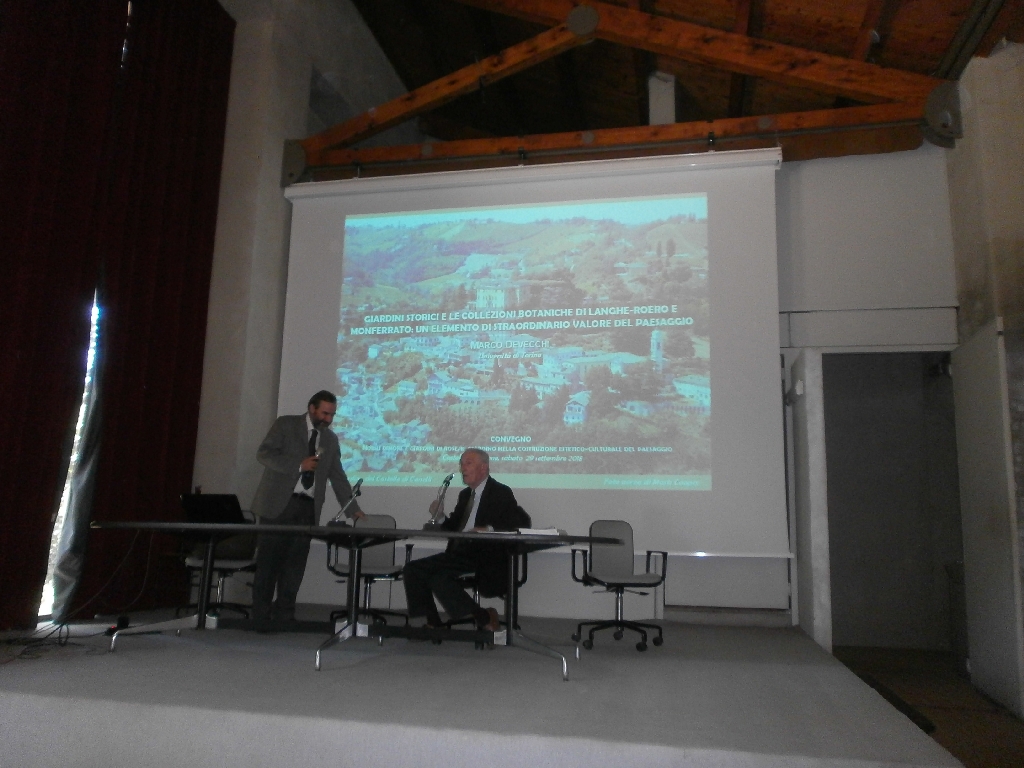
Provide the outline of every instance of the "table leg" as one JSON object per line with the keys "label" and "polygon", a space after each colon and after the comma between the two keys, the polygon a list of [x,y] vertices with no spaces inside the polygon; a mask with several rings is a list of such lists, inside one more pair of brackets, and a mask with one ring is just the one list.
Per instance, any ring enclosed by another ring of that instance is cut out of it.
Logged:
{"label": "table leg", "polygon": [[[201,574],[197,603],[197,614],[176,619],[130,627],[116,631],[112,636],[109,652],[113,652],[116,647],[117,640],[120,636],[138,634],[154,634],[172,630],[179,631],[183,629],[204,630],[207,625],[207,612],[209,604],[209,591],[211,587],[214,558],[214,551],[217,539],[216,535],[211,535],[206,543],[204,562]],[[216,630],[217,624],[216,617],[210,617],[211,628]]]}
{"label": "table leg", "polygon": [[509,646],[513,644],[513,630],[517,608],[518,555],[509,546],[506,550],[506,573],[507,583],[504,604],[504,609],[507,625],[505,644]]}
{"label": "table leg", "polygon": [[358,619],[359,605],[359,583],[361,571],[361,558],[362,550],[353,539],[348,546],[349,571],[346,589],[348,603],[347,608],[347,617],[344,625],[330,637],[320,645],[315,654],[315,668],[318,672],[321,668],[321,652],[334,645],[349,639],[359,633]]}
{"label": "table leg", "polygon": [[[562,664],[562,673],[563,681],[568,681],[568,666],[565,656],[557,651],[534,640],[528,637],[519,631],[514,631],[516,638],[516,647],[531,652],[552,657],[560,660]],[[510,635],[514,633],[511,630]]]}
{"label": "table leg", "polygon": [[564,681],[568,681],[568,667],[566,659],[562,654],[528,637],[521,632],[514,629],[518,616],[518,556],[510,547],[507,551],[507,585],[505,601],[505,611],[508,624],[506,636],[506,645],[519,647],[524,650],[559,659],[562,664],[562,676]]}
{"label": "table leg", "polygon": [[214,561],[214,554],[217,537],[211,535],[207,541],[197,601],[197,620],[196,629],[205,629],[206,623],[206,616],[209,604],[209,591],[211,587]]}
{"label": "table leg", "polygon": [[[165,631],[187,629],[199,629],[198,623],[199,615],[194,615],[166,621],[130,627],[116,631],[112,636],[109,652],[114,652],[118,638],[123,635],[144,634],[157,634]],[[216,629],[216,619],[211,619],[211,628]]]}

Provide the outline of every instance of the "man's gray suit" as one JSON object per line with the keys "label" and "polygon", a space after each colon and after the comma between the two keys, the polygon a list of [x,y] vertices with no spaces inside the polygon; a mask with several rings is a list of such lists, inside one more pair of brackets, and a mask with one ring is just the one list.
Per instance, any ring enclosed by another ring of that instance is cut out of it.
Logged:
{"label": "man's gray suit", "polygon": [[[265,468],[252,505],[252,510],[261,522],[303,525],[316,525],[319,520],[329,480],[340,505],[344,506],[351,498],[352,490],[341,464],[338,437],[328,428],[319,429],[319,447],[320,459],[314,474],[313,501],[293,495],[301,475],[300,464],[309,454],[306,415],[280,416],[274,423],[257,452],[257,459]],[[271,603],[276,589],[277,599],[273,607],[274,619],[287,620],[294,618],[295,598],[303,577],[310,544],[309,538],[301,536],[260,535],[258,543],[257,567],[253,588],[253,620],[259,624],[271,620]],[[355,502],[346,512],[350,517],[359,510]]]}
{"label": "man's gray suit", "polygon": [[[257,460],[266,467],[252,504],[252,512],[266,522],[272,522],[283,512],[300,477],[300,464],[308,454],[306,414],[295,416],[281,416],[276,420],[257,452]],[[352,490],[341,464],[337,437],[330,429],[320,429],[321,458],[314,475],[314,514],[318,521],[325,498],[327,483],[329,479],[335,495],[342,506],[350,499]],[[355,503],[349,510],[350,515],[357,510]]]}

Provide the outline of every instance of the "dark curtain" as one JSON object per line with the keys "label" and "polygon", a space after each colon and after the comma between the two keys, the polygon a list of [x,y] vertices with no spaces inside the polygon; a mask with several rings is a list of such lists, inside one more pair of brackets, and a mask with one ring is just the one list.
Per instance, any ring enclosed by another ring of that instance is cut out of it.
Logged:
{"label": "dark curtain", "polygon": [[[133,0],[124,69],[123,104],[115,133],[118,168],[102,227],[105,265],[99,300],[102,309],[101,442],[96,470],[92,518],[99,520],[180,520],[180,495],[190,489],[197,430],[208,298],[229,83],[234,22],[214,0]],[[83,616],[186,603],[186,577],[178,553],[181,545],[176,538],[105,531],[90,531],[82,576],[73,606],[85,608]]]}
{"label": "dark curtain", "polygon": [[96,247],[103,195],[109,180],[108,136],[127,16],[125,0],[40,1],[0,3],[0,250],[3,273],[0,290],[0,585],[0,630],[34,627],[46,570],[52,524],[62,490],[84,380],[92,304],[98,272],[99,251]]}
{"label": "dark curtain", "polygon": [[[0,369],[0,480],[3,496],[0,544],[0,629],[34,627],[45,572],[53,519],[66,474],[70,440],[83,387],[92,296],[99,286],[103,339],[100,451],[96,454],[92,518],[110,520],[174,520],[179,514],[177,495],[189,489],[194,454],[209,285],[234,23],[215,0],[133,0],[125,47],[127,1],[43,2],[0,4],[0,231],[5,275],[0,315],[4,362]],[[75,604],[93,613],[172,604],[184,597],[185,578],[169,555],[177,552],[177,542],[145,538],[131,547],[132,535],[93,531]]]}

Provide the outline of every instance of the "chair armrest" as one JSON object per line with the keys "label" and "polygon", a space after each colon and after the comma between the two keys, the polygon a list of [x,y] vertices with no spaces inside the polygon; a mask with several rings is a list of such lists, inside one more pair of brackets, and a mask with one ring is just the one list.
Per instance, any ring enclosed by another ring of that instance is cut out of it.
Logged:
{"label": "chair armrest", "polygon": [[648,550],[646,556],[646,572],[651,574],[651,563],[653,555],[660,555],[662,564],[661,573],[661,582],[663,582],[666,576],[667,562],[667,551]]}
{"label": "chair armrest", "polygon": [[344,571],[340,570],[338,564],[340,547],[328,544],[327,549],[327,559],[326,566],[328,571],[343,580],[347,579],[349,572],[347,562]]}
{"label": "chair armrest", "polygon": [[[572,564],[571,575],[573,580],[579,583],[586,584],[590,584],[587,570],[588,554],[588,550],[572,548]],[[577,576],[577,553],[582,554],[583,568],[583,577]]]}
{"label": "chair armrest", "polygon": [[522,558],[520,574],[516,585],[518,589],[525,585],[528,577],[528,556],[526,552],[521,555],[513,555]]}

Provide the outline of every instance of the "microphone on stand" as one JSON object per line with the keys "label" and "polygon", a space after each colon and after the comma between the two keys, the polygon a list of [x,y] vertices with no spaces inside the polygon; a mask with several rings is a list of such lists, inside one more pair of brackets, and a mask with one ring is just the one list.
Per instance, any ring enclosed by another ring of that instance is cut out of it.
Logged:
{"label": "microphone on stand", "polygon": [[431,517],[425,527],[437,526],[444,519],[444,506],[445,496],[450,484],[456,474],[451,472],[442,482],[438,490],[437,498],[431,506],[435,508],[431,513]]}
{"label": "microphone on stand", "polygon": [[332,520],[328,524],[335,524],[345,526],[349,524],[342,519],[349,507],[354,503],[356,498],[361,495],[360,489],[363,482],[363,478],[359,478],[352,488],[351,496],[349,500]]}

